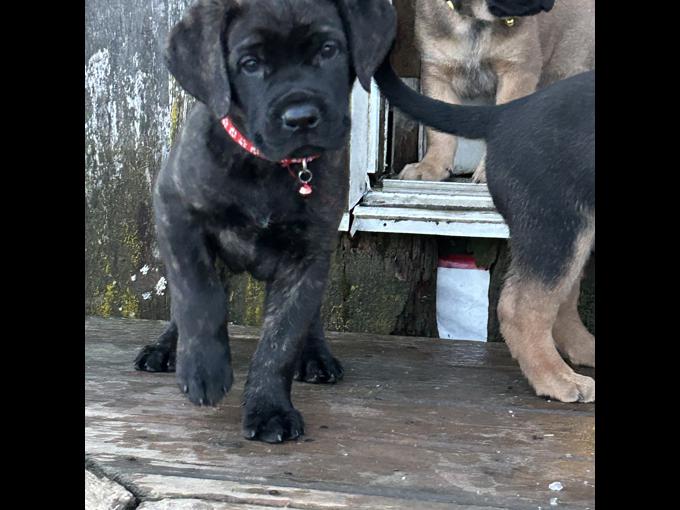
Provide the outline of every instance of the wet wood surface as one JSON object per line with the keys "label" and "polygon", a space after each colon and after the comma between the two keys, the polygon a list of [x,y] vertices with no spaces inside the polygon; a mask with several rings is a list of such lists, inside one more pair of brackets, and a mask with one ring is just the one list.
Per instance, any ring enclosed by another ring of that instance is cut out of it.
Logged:
{"label": "wet wood surface", "polygon": [[[345,366],[345,380],[332,386],[293,383],[293,402],[305,418],[306,434],[301,440],[275,445],[249,441],[240,436],[240,403],[247,367],[257,341],[257,328],[230,327],[235,383],[229,395],[215,408],[195,407],[178,391],[173,375],[136,372],[132,363],[138,349],[162,332],[165,322],[122,319],[87,318],[85,322],[86,405],[85,409],[86,467],[117,483],[136,496],[142,509],[304,508],[309,509],[519,509],[554,508],[549,501],[557,497],[557,508],[594,509],[594,405],[552,402],[535,396],[504,344],[344,333],[328,333],[333,351]],[[550,491],[549,484],[558,481],[565,487],[560,491]]]}

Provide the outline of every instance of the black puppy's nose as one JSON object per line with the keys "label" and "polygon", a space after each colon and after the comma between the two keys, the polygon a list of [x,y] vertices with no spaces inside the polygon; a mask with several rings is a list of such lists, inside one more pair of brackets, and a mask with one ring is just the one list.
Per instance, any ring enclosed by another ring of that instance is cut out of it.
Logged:
{"label": "black puppy's nose", "polygon": [[318,108],[311,104],[298,104],[290,107],[285,110],[282,115],[282,119],[284,127],[291,130],[306,129],[314,128],[319,123],[320,113]]}

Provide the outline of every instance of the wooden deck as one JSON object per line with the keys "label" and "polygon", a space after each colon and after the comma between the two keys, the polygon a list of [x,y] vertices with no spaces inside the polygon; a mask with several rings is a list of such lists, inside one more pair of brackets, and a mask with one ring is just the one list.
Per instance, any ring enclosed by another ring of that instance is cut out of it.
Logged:
{"label": "wooden deck", "polygon": [[[535,396],[503,344],[497,344],[357,334],[328,334],[331,346],[347,371],[343,382],[330,386],[293,383],[293,401],[305,418],[307,435],[299,441],[273,445],[245,440],[240,433],[240,399],[248,363],[258,335],[253,328],[231,327],[235,382],[231,392],[217,408],[198,408],[189,403],[176,387],[173,374],[137,373],[131,365],[138,349],[162,332],[163,322],[89,318],[85,320],[86,340],[86,397],[85,420],[87,487],[105,486],[101,491],[86,491],[87,501],[104,500],[117,490],[128,497],[129,507],[143,510],[178,509],[200,510],[291,508],[318,509],[583,509],[594,508],[594,405],[551,402]],[[560,491],[549,490],[549,484],[559,481],[565,487]],[[90,503],[88,508],[117,508],[112,505]]]}

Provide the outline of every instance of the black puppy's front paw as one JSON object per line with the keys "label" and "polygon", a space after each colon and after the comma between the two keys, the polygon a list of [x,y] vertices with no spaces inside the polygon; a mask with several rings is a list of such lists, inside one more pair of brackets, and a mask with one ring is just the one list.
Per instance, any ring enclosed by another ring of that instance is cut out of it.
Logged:
{"label": "black puppy's front paw", "polygon": [[173,346],[157,343],[144,346],[140,351],[135,359],[134,364],[136,370],[152,372],[174,372],[176,364],[176,350]]}
{"label": "black puppy's front paw", "polygon": [[294,439],[304,434],[304,422],[301,414],[291,404],[283,405],[275,404],[268,402],[256,402],[252,404],[246,403],[243,421],[243,434],[246,439],[253,440],[260,440],[269,443],[280,443],[286,440]]}
{"label": "black puppy's front paw", "polygon": [[229,347],[220,342],[213,341],[195,344],[177,357],[177,382],[180,388],[188,397],[191,402],[197,405],[216,405],[230,389],[233,381],[233,373],[231,365]]}
{"label": "black puppy's front paw", "polygon": [[315,351],[307,352],[303,352],[297,363],[294,375],[294,380],[312,383],[335,383],[341,380],[344,375],[344,370],[341,364],[329,351],[323,352]]}

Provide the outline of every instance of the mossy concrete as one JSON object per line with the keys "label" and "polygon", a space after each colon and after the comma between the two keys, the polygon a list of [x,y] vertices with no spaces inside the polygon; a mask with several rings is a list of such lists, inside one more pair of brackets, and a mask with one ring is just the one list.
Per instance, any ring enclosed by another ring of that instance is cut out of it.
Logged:
{"label": "mossy concrete", "polygon": [[157,256],[152,216],[151,187],[191,102],[169,75],[163,63],[162,50],[168,31],[180,17],[191,0],[163,0],[151,3],[128,0],[87,0],[85,7],[86,34],[85,49],[85,129],[86,133],[85,176],[86,207],[85,250],[85,311],[90,314],[142,318],[161,318],[167,315],[168,301],[163,279],[165,272]]}

